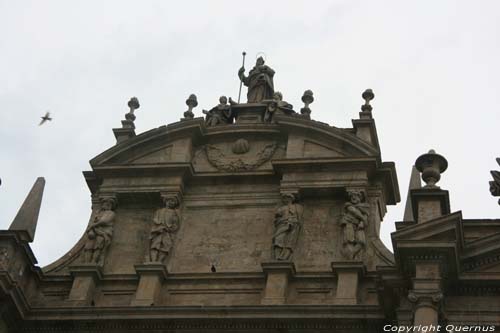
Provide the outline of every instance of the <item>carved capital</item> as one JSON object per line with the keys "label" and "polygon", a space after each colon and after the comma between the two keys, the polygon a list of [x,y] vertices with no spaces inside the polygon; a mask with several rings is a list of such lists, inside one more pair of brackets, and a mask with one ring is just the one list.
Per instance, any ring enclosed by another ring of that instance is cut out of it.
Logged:
{"label": "carved capital", "polygon": [[423,291],[411,290],[408,294],[408,300],[412,303],[414,303],[416,307],[424,306],[427,307],[431,307],[437,309],[440,305],[440,303],[443,298],[443,294],[439,291]]}
{"label": "carved capital", "polygon": [[160,195],[162,199],[162,202],[165,202],[170,199],[173,199],[177,201],[178,206],[180,205],[182,201],[183,195],[181,191],[177,191],[171,190],[173,191],[162,191],[161,190]]}
{"label": "carved capital", "polygon": [[98,195],[98,199],[101,204],[105,202],[110,202],[112,205],[113,209],[116,208],[118,201],[116,193],[112,193],[106,192],[108,193],[101,193]]}

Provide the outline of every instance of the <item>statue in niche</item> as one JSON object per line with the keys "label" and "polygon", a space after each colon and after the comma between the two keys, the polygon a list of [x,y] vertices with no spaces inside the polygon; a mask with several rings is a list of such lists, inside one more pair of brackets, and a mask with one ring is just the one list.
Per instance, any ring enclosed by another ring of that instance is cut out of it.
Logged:
{"label": "statue in niche", "polygon": [[366,245],[365,227],[367,226],[369,213],[369,204],[364,202],[365,200],[363,192],[355,190],[350,190],[348,194],[349,201],[344,204],[343,212],[340,223],[342,230],[342,242],[343,248],[341,252],[348,259],[352,260],[357,258],[360,251],[364,249]]}
{"label": "statue in niche", "polygon": [[179,215],[176,208],[179,206],[179,200],[175,197],[165,197],[164,200],[165,207],[155,211],[153,218],[153,225],[150,234],[150,243],[149,260],[152,262],[164,262],[164,261],[170,253],[173,246],[174,236],[179,227]]}
{"label": "statue in niche", "polygon": [[219,104],[208,111],[204,110],[202,111],[206,116],[205,122],[209,127],[213,126],[230,124],[233,122],[232,105],[237,104],[230,97],[228,105],[228,100],[226,96],[221,96],[219,99]]}
{"label": "statue in niche", "polygon": [[290,260],[297,242],[303,223],[302,219],[303,211],[303,206],[297,203],[296,197],[292,193],[282,194],[282,199],[283,205],[278,208],[275,214],[274,227],[274,232],[272,241],[273,247],[272,257],[276,260]]}
{"label": "statue in niche", "polygon": [[113,223],[116,215],[114,211],[116,204],[116,199],[112,198],[103,198],[101,202],[101,206],[98,212],[90,224],[86,232],[87,239],[84,248],[84,261],[88,263],[102,264],[102,261],[105,253],[111,242],[113,231]]}
{"label": "statue in niche", "polygon": [[244,76],[245,68],[241,67],[238,73],[238,75],[243,84],[248,87],[247,99],[247,103],[259,103],[266,99],[272,99],[274,92],[274,88],[273,77],[275,73],[274,70],[267,66],[263,58],[259,57],[256,61],[256,64],[250,72],[248,77]]}
{"label": "statue in niche", "polygon": [[279,92],[274,92],[272,100],[264,100],[261,102],[268,103],[266,111],[264,115],[264,122],[272,122],[274,114],[289,114],[294,113],[292,105],[285,101],[283,101],[283,95]]}

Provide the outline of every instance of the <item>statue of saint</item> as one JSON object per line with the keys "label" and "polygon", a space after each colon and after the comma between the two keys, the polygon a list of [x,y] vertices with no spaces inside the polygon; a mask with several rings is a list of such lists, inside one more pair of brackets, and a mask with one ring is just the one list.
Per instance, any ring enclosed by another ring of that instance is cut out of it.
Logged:
{"label": "statue of saint", "polygon": [[232,105],[236,104],[230,97],[229,104],[227,104],[228,100],[227,100],[226,96],[221,96],[219,99],[219,104],[208,111],[204,110],[202,111],[206,116],[205,123],[206,121],[207,126],[213,126],[230,124],[233,122]]}
{"label": "statue of saint", "polygon": [[150,234],[150,250],[149,259],[153,262],[163,262],[169,254],[173,245],[174,235],[179,227],[179,215],[176,209],[179,205],[179,200],[175,197],[167,197],[163,199],[166,206],[155,211],[153,218],[153,225]]}
{"label": "statue of saint", "polygon": [[349,259],[355,259],[360,251],[365,248],[366,242],[365,232],[364,230],[368,223],[369,209],[369,204],[364,202],[364,196],[362,192],[353,190],[348,192],[349,201],[344,204],[343,212],[340,223],[342,230],[343,255]]}
{"label": "statue of saint", "polygon": [[290,114],[294,113],[292,105],[285,101],[283,101],[283,95],[279,92],[274,92],[272,100],[263,100],[263,102],[268,103],[266,111],[264,115],[264,122],[272,122],[273,116],[276,114]]}
{"label": "statue of saint", "polygon": [[274,91],[273,77],[275,73],[271,68],[264,64],[264,60],[261,56],[256,60],[256,64],[250,72],[248,77],[244,76],[245,68],[241,67],[238,73],[238,75],[243,84],[248,87],[247,100],[248,103],[259,103],[266,99],[272,99]]}
{"label": "statue of saint", "polygon": [[282,195],[282,199],[283,205],[276,210],[274,224],[274,233],[272,241],[273,245],[273,251],[272,255],[274,260],[290,260],[297,242],[302,226],[303,220],[302,222],[303,209],[302,205],[298,204],[294,195],[288,193]]}
{"label": "statue of saint", "polygon": [[116,200],[112,198],[103,198],[100,209],[90,224],[86,232],[87,239],[84,248],[84,260],[88,263],[92,263],[101,264],[105,253],[111,241],[113,233],[113,222],[116,215],[114,211],[116,204]]}

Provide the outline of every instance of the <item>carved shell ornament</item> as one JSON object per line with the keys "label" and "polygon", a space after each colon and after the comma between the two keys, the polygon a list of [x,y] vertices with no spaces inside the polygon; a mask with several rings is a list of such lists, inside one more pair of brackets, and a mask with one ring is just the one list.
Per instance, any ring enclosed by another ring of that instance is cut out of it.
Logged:
{"label": "carved shell ornament", "polygon": [[[264,148],[257,153],[254,160],[250,161],[244,161],[239,158],[235,160],[227,157],[223,150],[213,145],[208,144],[204,146],[202,150],[205,152],[209,163],[220,171],[230,172],[243,171],[250,171],[255,169],[270,160],[279,146],[276,142],[264,146]],[[244,148],[246,146],[242,144]]]}
{"label": "carved shell ornament", "polygon": [[243,139],[239,139],[233,143],[232,148],[232,152],[236,154],[244,154],[248,152],[249,150],[249,144],[247,140]]}

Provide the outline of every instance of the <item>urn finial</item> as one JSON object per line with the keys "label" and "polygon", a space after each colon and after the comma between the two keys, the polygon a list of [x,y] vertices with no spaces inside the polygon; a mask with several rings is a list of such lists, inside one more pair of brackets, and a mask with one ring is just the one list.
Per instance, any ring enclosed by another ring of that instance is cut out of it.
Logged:
{"label": "urn finial", "polygon": [[435,184],[440,180],[441,174],[448,168],[448,163],[446,159],[442,156],[438,154],[432,149],[429,152],[418,157],[415,163],[417,170],[421,172],[422,179],[426,184],[423,188],[440,188]]}
{"label": "urn finial", "polygon": [[363,92],[362,97],[365,101],[365,104],[361,106],[361,110],[364,112],[368,111],[369,112],[373,111],[372,110],[372,106],[370,105],[370,101],[374,98],[374,94],[372,90],[373,89],[367,89]]}
{"label": "urn finial", "polygon": [[197,100],[197,96],[195,94],[191,94],[186,101],[186,105],[188,106],[188,110],[184,112],[184,119],[192,119],[194,118],[194,114],[192,111],[198,104]]}
{"label": "urn finial", "polygon": [[302,101],[304,102],[304,106],[300,111],[302,115],[310,119],[310,116],[311,110],[309,107],[310,104],[314,101],[313,92],[310,90],[305,90],[302,97]]}
{"label": "urn finial", "polygon": [[125,114],[125,115],[126,120],[133,121],[131,122],[135,121],[136,117],[134,114],[134,111],[140,107],[139,101],[138,101],[137,97],[132,97],[128,102],[127,104],[130,110],[129,113]]}

